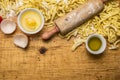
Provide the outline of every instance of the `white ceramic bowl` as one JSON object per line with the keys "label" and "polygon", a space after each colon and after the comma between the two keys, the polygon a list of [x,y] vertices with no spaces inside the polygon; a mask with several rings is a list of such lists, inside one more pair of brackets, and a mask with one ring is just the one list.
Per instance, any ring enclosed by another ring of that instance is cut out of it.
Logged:
{"label": "white ceramic bowl", "polygon": [[[44,17],[42,13],[37,9],[33,8],[29,8],[22,10],[18,16],[18,19],[17,20],[19,28],[25,33],[28,34],[35,34],[39,32],[40,32],[44,25]],[[31,32],[24,29],[20,22],[21,17],[24,12],[29,11],[31,10],[37,12],[42,18],[42,23],[36,31]]]}
{"label": "white ceramic bowl", "polygon": [[[104,52],[106,48],[106,39],[101,35],[97,34],[93,34],[89,36],[86,41],[86,47],[89,53],[90,52],[92,54],[96,54],[94,55],[100,54]],[[95,37],[96,37],[100,39],[102,43],[101,48],[99,50],[95,51],[91,50],[88,45],[89,40],[94,37]]]}

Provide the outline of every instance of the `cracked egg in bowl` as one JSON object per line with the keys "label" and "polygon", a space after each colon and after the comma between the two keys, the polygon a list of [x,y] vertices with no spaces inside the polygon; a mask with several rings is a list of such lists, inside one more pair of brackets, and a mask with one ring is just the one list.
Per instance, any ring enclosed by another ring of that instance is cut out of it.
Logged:
{"label": "cracked egg in bowl", "polygon": [[29,8],[22,10],[18,16],[18,19],[17,20],[19,28],[25,33],[28,34],[35,34],[39,32],[40,32],[44,25],[44,17],[42,13],[38,10],[34,8]]}

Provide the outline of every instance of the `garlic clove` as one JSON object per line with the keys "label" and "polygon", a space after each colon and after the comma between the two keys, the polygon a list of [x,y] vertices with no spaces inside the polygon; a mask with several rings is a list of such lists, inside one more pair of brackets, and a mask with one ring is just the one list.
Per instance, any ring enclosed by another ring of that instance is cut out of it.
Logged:
{"label": "garlic clove", "polygon": [[1,23],[0,27],[2,32],[5,34],[12,34],[16,29],[16,23],[13,21],[7,20],[9,19],[4,19]]}
{"label": "garlic clove", "polygon": [[22,34],[18,34],[14,36],[14,44],[19,47],[22,48],[26,48],[28,44],[28,37],[26,35]]}

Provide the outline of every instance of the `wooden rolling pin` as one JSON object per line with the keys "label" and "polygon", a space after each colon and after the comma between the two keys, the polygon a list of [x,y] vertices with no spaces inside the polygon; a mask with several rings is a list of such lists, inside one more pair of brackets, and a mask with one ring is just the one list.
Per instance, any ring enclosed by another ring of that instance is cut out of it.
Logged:
{"label": "wooden rolling pin", "polygon": [[80,6],[76,9],[72,11],[66,15],[62,17],[55,20],[54,22],[56,26],[51,30],[46,32],[42,34],[42,39],[46,40],[50,38],[55,34],[59,32],[63,35],[67,34],[69,32],[75,28],[79,26],[88,20],[96,14],[102,11],[104,7],[104,4],[102,4],[108,0],[88,0],[85,4]]}

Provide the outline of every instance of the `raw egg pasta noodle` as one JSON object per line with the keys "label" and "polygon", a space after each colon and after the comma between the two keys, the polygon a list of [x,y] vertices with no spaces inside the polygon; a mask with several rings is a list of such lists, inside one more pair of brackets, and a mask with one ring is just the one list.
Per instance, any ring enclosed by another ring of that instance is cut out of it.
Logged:
{"label": "raw egg pasta noodle", "polygon": [[[68,35],[63,36],[59,35],[63,38],[67,38],[69,40],[72,36],[76,37],[74,39],[74,44],[72,48],[72,50],[74,50],[83,43],[85,42],[87,37],[91,34],[95,33],[100,34],[106,37],[107,38],[109,43],[114,44],[118,41],[118,37],[120,36],[120,15],[119,0],[112,0],[108,2],[107,2],[104,9],[101,13],[97,15],[93,18],[91,19],[87,22],[80,26],[76,29],[67,34]],[[72,10],[76,8],[80,5],[84,4],[85,1],[88,1],[86,0],[0,0],[0,15],[6,17],[6,14],[11,13],[12,13],[11,10],[15,12],[16,16],[17,15],[21,12],[20,11],[26,8],[36,8],[42,11],[43,14],[45,18],[45,24],[46,28],[54,26],[54,25],[53,21],[58,18],[65,15],[66,14]],[[113,47],[112,49],[114,49]]]}

